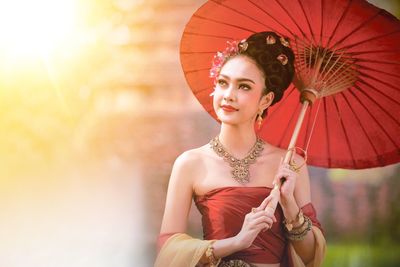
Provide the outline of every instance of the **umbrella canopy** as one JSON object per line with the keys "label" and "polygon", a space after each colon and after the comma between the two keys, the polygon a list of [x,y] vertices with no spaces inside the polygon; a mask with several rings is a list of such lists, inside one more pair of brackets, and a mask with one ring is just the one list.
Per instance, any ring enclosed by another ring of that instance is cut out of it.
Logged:
{"label": "umbrella canopy", "polygon": [[[297,144],[301,147],[307,147],[308,164],[321,167],[358,169],[389,165],[400,161],[400,22],[389,13],[363,0],[270,0],[266,1],[254,0],[214,0],[206,3],[195,12],[186,26],[181,41],[181,62],[186,79],[195,96],[210,115],[218,121],[213,109],[212,99],[209,95],[213,90],[213,81],[210,77],[209,72],[213,58],[217,51],[224,51],[228,41],[242,40],[254,33],[264,31],[274,31],[289,39],[296,56],[297,87],[320,87],[320,96],[305,115],[304,124],[299,134]],[[287,149],[301,106],[299,90],[291,83],[280,102],[271,107],[258,135],[269,143]],[[310,82],[310,69],[317,69],[317,82]],[[320,65],[316,68],[318,55],[325,55]],[[311,142],[308,147],[307,141],[313,128]]]}

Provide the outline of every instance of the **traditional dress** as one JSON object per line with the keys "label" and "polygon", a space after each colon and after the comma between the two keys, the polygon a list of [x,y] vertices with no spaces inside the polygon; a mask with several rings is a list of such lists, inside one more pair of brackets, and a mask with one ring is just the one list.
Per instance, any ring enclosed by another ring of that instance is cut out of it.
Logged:
{"label": "traditional dress", "polygon": [[[197,207],[202,215],[202,220],[204,240],[195,239],[185,234],[179,233],[159,236],[161,244],[166,240],[157,258],[155,266],[169,266],[180,267],[195,266],[209,245],[210,240],[218,240],[228,238],[234,236],[240,232],[245,215],[251,211],[252,207],[257,207],[270,193],[272,189],[268,187],[231,187],[233,186],[214,189],[201,196],[194,195],[194,200]],[[268,231],[260,232],[250,247],[241,251],[231,254],[222,260],[239,259],[251,263],[260,263],[267,264],[280,263],[280,267],[305,266],[285,236],[282,222],[284,218],[282,208],[278,205],[275,214],[277,220]],[[321,266],[325,251],[325,240],[322,233],[322,228],[316,217],[316,213],[313,204],[309,203],[301,208],[303,213],[311,219],[313,224],[312,231],[314,232],[316,243],[316,248],[314,260],[308,266],[316,267]]]}

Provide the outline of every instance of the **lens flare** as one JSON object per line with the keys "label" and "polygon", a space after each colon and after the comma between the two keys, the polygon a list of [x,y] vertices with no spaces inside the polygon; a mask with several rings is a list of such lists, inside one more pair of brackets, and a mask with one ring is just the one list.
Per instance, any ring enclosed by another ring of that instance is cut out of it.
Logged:
{"label": "lens flare", "polygon": [[77,9],[76,1],[72,0],[60,0],[56,1],[50,0],[38,0],[34,1],[22,0],[14,0],[12,1],[2,1],[0,9],[0,52],[3,59],[7,58],[11,61],[15,62],[16,60],[38,58],[52,53],[55,48],[71,37],[77,21]]}

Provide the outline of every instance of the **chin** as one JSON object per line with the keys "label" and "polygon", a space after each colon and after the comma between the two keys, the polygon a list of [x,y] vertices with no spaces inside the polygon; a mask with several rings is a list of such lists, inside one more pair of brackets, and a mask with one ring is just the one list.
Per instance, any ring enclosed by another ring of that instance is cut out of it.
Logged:
{"label": "chin", "polygon": [[224,116],[218,116],[218,120],[222,123],[229,124],[238,124],[238,123],[237,119],[227,118]]}
{"label": "chin", "polygon": [[230,125],[236,125],[243,124],[243,121],[238,120],[238,118],[234,118],[225,116],[218,116],[218,120],[222,123]]}

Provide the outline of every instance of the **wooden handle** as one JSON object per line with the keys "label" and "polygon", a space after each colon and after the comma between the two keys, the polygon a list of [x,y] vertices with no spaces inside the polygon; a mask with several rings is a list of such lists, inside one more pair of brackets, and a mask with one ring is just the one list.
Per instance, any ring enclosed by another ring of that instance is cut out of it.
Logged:
{"label": "wooden handle", "polygon": [[[301,110],[293,133],[290,141],[288,149],[283,160],[283,163],[286,164],[290,163],[291,158],[292,159],[298,135],[299,134],[306,111],[309,105],[309,101],[304,101],[302,105],[302,109]],[[283,181],[279,181],[274,187],[270,194],[272,197],[271,201],[267,205],[266,209],[273,209],[270,211],[274,212],[280,199],[280,187],[282,186],[282,182],[285,182]]]}

